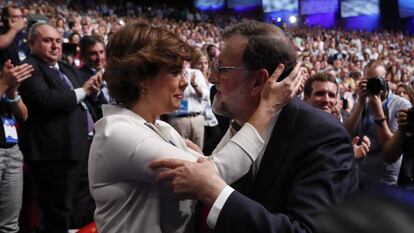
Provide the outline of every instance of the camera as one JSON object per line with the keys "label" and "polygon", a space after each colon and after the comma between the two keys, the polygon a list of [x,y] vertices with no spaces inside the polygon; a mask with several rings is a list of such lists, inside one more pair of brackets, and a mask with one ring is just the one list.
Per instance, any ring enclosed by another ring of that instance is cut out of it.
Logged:
{"label": "camera", "polygon": [[408,110],[407,115],[407,125],[405,125],[404,130],[405,132],[410,133],[414,133],[414,108],[412,108]]}
{"label": "camera", "polygon": [[366,86],[368,93],[372,95],[376,95],[381,92],[379,91],[384,91],[384,92],[388,91],[388,85],[384,79],[385,78],[379,77],[373,77],[368,79],[367,86]]}

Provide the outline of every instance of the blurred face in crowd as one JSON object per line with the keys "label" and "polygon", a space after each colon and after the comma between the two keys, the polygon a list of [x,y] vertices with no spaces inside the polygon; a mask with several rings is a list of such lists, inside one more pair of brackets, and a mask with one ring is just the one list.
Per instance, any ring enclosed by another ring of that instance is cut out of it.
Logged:
{"label": "blurred face in crowd", "polygon": [[346,68],[342,68],[340,73],[340,77],[344,78],[348,78],[349,76],[349,70]]}
{"label": "blurred face in crowd", "polygon": [[200,57],[200,58],[195,65],[195,68],[200,70],[205,76],[208,73],[209,69],[209,64],[208,59],[207,57],[203,55],[203,56]]}
{"label": "blurred face in crowd", "polygon": [[177,110],[180,106],[180,102],[183,97],[183,93],[188,84],[187,80],[182,73],[182,67],[176,67],[169,70],[163,69],[153,78],[140,82],[139,86],[143,86],[146,90],[146,94],[141,95],[139,101],[146,103],[148,107],[148,111],[157,116],[170,112]]}
{"label": "blurred face in crowd", "polygon": [[342,64],[342,59],[335,59],[333,62],[333,66],[338,69],[341,68]]}
{"label": "blurred face in crowd", "polygon": [[60,33],[54,28],[48,25],[42,25],[37,28],[37,33],[35,39],[31,43],[31,49],[32,53],[36,55],[50,65],[53,65],[57,63],[61,56],[62,46],[62,39]]}
{"label": "blurred face in crowd", "polygon": [[212,46],[212,48],[211,46],[207,52],[210,58],[213,59],[213,58],[217,58],[219,57],[220,51],[216,46]]}
{"label": "blurred face in crowd", "polygon": [[[219,72],[213,68],[209,81],[213,84],[215,84],[217,89],[217,93],[214,98],[212,106],[213,106],[213,111],[221,115],[236,119],[239,119],[249,113],[246,108],[251,102],[251,98],[249,98],[248,77],[249,71],[245,69],[224,69]],[[223,47],[218,60],[218,67],[235,67],[244,68],[245,66],[242,61],[243,54],[247,44],[247,39],[241,36],[232,36],[224,41]]]}
{"label": "blurred face in crowd", "polygon": [[79,45],[80,41],[81,38],[80,38],[79,34],[76,33],[74,34],[69,38],[69,42],[73,44]]}
{"label": "blurred face in crowd", "polygon": [[15,22],[19,20],[24,20],[24,16],[21,10],[22,9],[12,7],[8,7],[9,18],[11,22]]}
{"label": "blurred face in crowd", "polygon": [[403,86],[400,86],[396,89],[395,94],[404,98],[410,101],[410,98],[406,90]]}
{"label": "blurred face in crowd", "polygon": [[98,42],[92,46],[90,46],[87,50],[84,58],[84,62],[89,66],[97,70],[104,68],[105,64],[105,51],[104,44]]}
{"label": "blurred face in crowd", "polygon": [[337,103],[337,96],[338,88],[336,84],[332,82],[326,81],[327,82],[315,81],[312,84],[312,91],[310,96],[309,97],[305,97],[305,100],[314,107],[318,108],[325,111],[329,113],[332,113]]}

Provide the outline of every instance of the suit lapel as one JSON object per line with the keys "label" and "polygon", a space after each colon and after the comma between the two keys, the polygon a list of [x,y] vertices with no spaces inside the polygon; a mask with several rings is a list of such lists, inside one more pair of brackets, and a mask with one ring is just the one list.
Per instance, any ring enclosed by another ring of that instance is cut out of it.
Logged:
{"label": "suit lapel", "polygon": [[51,80],[48,82],[52,82],[56,84],[54,85],[58,85],[66,89],[67,87],[63,80],[60,79],[59,74],[57,71],[49,67],[51,66],[47,64],[44,61],[37,57],[33,55],[32,56],[38,60],[38,64],[40,69],[45,73],[44,78]]}
{"label": "suit lapel", "polygon": [[298,112],[298,102],[301,100],[294,99],[285,107],[283,109],[277,121],[267,146],[263,155],[263,157],[259,167],[258,172],[255,178],[254,189],[255,196],[257,200],[261,200],[273,182],[280,170],[280,167],[288,154],[287,153],[290,146],[296,146],[288,144],[290,140],[290,136],[295,126],[295,120],[297,116]]}

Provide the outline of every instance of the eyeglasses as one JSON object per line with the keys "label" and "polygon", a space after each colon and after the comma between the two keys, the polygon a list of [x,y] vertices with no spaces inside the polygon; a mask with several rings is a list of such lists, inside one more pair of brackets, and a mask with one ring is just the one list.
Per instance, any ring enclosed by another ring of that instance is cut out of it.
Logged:
{"label": "eyeglasses", "polygon": [[15,20],[19,19],[24,18],[24,15],[11,15],[8,17]]}
{"label": "eyeglasses", "polygon": [[212,62],[211,71],[213,73],[217,73],[219,77],[220,75],[220,73],[231,72],[229,71],[240,70],[250,70],[246,67],[242,67],[230,66],[219,66],[217,59],[216,61]]}

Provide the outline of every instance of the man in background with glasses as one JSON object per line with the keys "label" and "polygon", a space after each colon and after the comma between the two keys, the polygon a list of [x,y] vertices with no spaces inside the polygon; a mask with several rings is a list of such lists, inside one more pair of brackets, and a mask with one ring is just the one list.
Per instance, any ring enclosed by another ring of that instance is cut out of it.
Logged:
{"label": "man in background with glasses", "polygon": [[29,52],[29,48],[28,44],[26,28],[26,19],[18,5],[14,4],[10,4],[3,8],[1,12],[2,25],[0,28],[0,64],[4,64],[8,59],[11,59],[12,63],[16,65],[21,63],[25,59]]}

